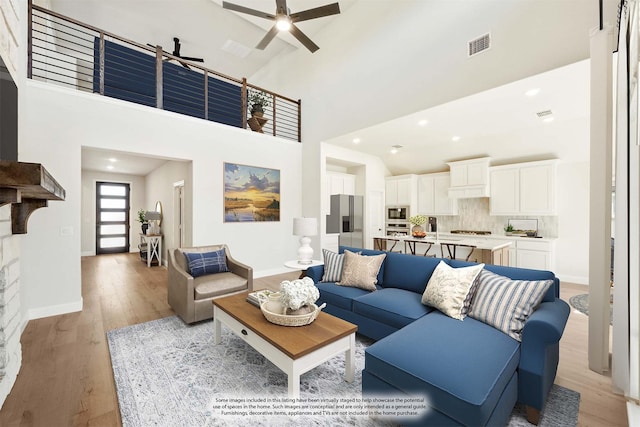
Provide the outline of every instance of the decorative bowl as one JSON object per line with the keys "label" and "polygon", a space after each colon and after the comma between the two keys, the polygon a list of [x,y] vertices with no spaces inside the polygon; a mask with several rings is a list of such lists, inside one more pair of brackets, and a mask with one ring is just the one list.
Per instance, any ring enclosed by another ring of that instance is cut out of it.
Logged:
{"label": "decorative bowl", "polygon": [[414,232],[413,231],[412,236],[418,238],[422,238],[426,237],[426,232]]}
{"label": "decorative bowl", "polygon": [[316,304],[311,304],[312,311],[306,314],[298,315],[290,315],[273,313],[267,309],[265,301],[260,307],[265,318],[272,323],[283,326],[302,326],[310,324],[315,320],[320,312],[326,305],[324,302],[319,308]]}

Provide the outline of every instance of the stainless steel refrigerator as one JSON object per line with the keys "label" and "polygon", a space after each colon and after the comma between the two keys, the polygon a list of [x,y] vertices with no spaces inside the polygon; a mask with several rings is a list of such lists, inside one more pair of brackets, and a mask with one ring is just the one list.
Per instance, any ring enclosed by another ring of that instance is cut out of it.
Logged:
{"label": "stainless steel refrigerator", "polygon": [[363,215],[364,205],[362,196],[340,195],[331,195],[330,213],[326,219],[326,227],[327,233],[339,233],[339,244],[345,246],[363,248]]}

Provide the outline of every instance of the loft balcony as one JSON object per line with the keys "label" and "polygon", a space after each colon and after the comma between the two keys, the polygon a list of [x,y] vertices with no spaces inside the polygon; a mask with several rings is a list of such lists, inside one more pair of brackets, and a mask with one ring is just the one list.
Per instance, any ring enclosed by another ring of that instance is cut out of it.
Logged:
{"label": "loft balcony", "polygon": [[[178,113],[296,141],[301,142],[301,102],[275,93],[247,82],[246,78],[237,79],[167,53],[161,46],[152,47],[132,41],[33,4],[30,0],[28,10],[28,31],[27,74],[29,78]],[[251,113],[252,107],[248,101],[248,95],[253,92],[261,93],[269,104],[261,115]]]}

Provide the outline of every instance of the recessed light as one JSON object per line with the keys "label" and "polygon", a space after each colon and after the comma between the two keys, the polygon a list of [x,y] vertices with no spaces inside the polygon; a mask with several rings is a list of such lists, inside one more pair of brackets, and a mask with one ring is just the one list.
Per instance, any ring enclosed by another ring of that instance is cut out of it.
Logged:
{"label": "recessed light", "polygon": [[118,161],[117,160],[116,158],[115,158],[109,158],[108,160],[113,163]]}
{"label": "recessed light", "polygon": [[545,118],[544,117],[543,122],[548,123],[554,121],[555,117],[551,116]]}
{"label": "recessed light", "polygon": [[526,96],[531,97],[536,96],[540,91],[540,89],[538,88],[534,88],[527,90],[525,93]]}
{"label": "recessed light", "polygon": [[398,149],[396,148],[392,148],[390,151],[391,154],[396,154],[398,151]]}
{"label": "recessed light", "polygon": [[361,139],[359,138],[355,138],[351,141],[355,144],[359,144],[361,141]]}
{"label": "recessed light", "polygon": [[109,170],[113,170],[114,168],[114,166],[112,165],[108,165],[106,168]]}
{"label": "recessed light", "polygon": [[419,126],[426,126],[428,124],[428,120],[424,119],[422,121],[421,119],[418,123]]}
{"label": "recessed light", "polygon": [[452,141],[456,142],[460,140],[461,138],[462,137],[456,135],[451,138],[452,140]]}

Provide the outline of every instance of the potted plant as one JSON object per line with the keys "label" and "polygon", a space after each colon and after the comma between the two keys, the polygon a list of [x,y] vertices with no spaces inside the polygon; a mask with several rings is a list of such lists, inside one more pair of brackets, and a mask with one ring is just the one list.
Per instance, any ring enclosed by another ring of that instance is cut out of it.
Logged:
{"label": "potted plant", "polygon": [[510,224],[508,224],[504,229],[506,235],[512,235],[512,233],[514,229],[512,225]]}
{"label": "potted plant", "polygon": [[148,222],[147,222],[145,217],[146,215],[146,210],[142,209],[139,209],[137,213],[139,223],[140,222],[141,223],[142,233],[145,234],[149,226]]}
{"label": "potted plant", "polygon": [[424,237],[426,234],[422,225],[426,223],[427,217],[423,215],[418,214],[409,218],[409,222],[413,225],[412,230],[412,234],[416,237]]}
{"label": "potted plant", "polygon": [[248,98],[247,96],[248,104],[252,105],[250,111],[253,117],[254,116],[262,117],[264,112],[263,107],[267,107],[271,105],[271,96],[264,92],[259,90],[248,88]]}

